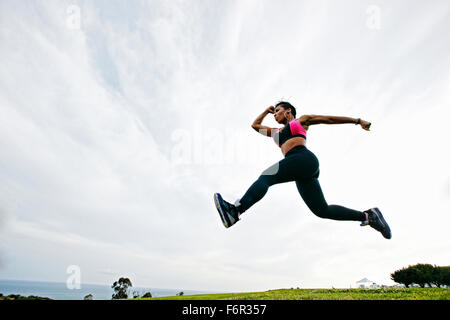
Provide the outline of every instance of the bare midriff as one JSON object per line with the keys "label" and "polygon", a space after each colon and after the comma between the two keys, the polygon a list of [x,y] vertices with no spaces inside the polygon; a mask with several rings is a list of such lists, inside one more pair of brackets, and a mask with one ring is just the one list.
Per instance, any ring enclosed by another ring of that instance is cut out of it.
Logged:
{"label": "bare midriff", "polygon": [[301,137],[293,137],[285,142],[281,147],[281,152],[282,150],[283,155],[285,155],[293,148],[300,145],[305,145],[307,140]]}

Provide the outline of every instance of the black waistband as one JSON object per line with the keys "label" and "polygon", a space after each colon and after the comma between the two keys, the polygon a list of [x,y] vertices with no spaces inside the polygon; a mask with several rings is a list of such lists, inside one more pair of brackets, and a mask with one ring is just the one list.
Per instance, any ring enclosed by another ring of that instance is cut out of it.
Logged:
{"label": "black waistband", "polygon": [[304,137],[302,138],[306,139],[306,136],[302,134],[296,134],[294,135],[293,135],[289,138],[298,137]]}
{"label": "black waistband", "polygon": [[296,146],[291,149],[286,153],[285,157],[289,155],[293,154],[302,150],[306,149],[306,146],[302,145],[297,145],[299,146]]}

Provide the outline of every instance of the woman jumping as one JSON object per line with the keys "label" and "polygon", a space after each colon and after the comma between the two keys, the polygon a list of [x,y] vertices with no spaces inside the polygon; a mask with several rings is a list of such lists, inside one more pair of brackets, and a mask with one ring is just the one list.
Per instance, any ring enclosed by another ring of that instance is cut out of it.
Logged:
{"label": "woman jumping", "polygon": [[[361,221],[361,226],[369,225],[378,231],[387,239],[391,239],[391,231],[381,212],[378,208],[372,208],[362,212],[337,205],[328,205],[324,197],[318,180],[319,174],[319,162],[316,156],[305,146],[306,140],[306,133],[310,125],[352,123],[359,125],[365,130],[369,131],[371,123],[363,120],[346,117],[311,115],[304,115],[296,119],[296,109],[288,102],[280,101],[275,107],[271,106],[264,111],[252,124],[252,128],[265,136],[272,137],[280,148],[285,158],[266,169],[250,187],[241,199],[232,204],[222,199],[219,193],[214,193],[214,201],[223,223],[226,228],[230,227],[240,220],[239,216],[264,197],[270,186],[276,184],[294,181],[301,196],[310,210],[319,217],[328,219],[348,221]],[[260,125],[269,112],[273,114],[276,121],[286,126],[278,129]]]}

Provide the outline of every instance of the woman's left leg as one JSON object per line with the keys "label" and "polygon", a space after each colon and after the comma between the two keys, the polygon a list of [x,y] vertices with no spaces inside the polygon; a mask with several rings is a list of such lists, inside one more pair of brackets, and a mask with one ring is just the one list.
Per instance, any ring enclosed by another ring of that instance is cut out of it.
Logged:
{"label": "woman's left leg", "polygon": [[314,178],[303,180],[297,180],[296,182],[297,188],[305,203],[312,212],[319,217],[329,219],[345,221],[365,221],[367,217],[365,213],[337,205],[328,205],[325,199],[317,177],[312,177]]}

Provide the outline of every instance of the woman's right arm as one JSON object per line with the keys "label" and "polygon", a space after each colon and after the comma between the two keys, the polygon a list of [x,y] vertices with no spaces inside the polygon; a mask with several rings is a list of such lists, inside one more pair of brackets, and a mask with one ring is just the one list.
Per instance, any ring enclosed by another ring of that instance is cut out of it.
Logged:
{"label": "woman's right arm", "polygon": [[252,128],[259,133],[265,136],[271,137],[273,128],[261,125],[262,121],[266,117],[268,113],[274,113],[276,109],[272,106],[270,106],[262,113],[256,118],[252,125]]}

